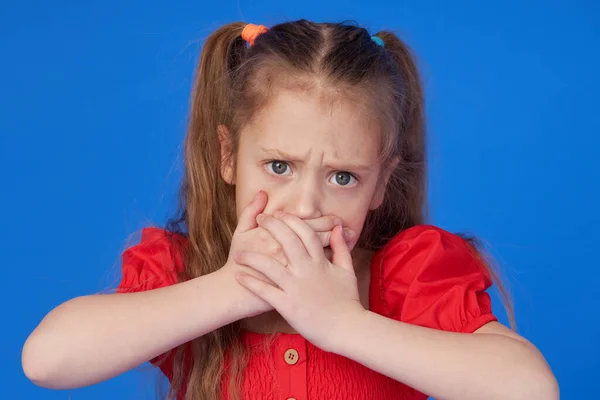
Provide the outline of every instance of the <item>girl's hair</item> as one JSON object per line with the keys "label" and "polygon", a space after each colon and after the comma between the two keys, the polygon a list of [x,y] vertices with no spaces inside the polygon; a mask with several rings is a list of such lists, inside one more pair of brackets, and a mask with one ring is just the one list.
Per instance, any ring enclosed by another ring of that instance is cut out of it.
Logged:
{"label": "girl's hair", "polygon": [[[240,131],[280,90],[304,91],[328,100],[352,101],[366,116],[377,123],[380,130],[380,152],[382,165],[396,165],[391,174],[381,207],[368,213],[358,246],[371,250],[380,249],[391,238],[404,229],[424,223],[426,211],[426,130],[424,118],[424,97],[417,66],[409,48],[392,32],[382,31],[374,35],[384,42],[380,46],[365,29],[351,24],[319,23],[301,20],[276,25],[258,37],[250,48],[242,38],[242,31],[247,24],[242,22],[227,24],[210,35],[205,43],[197,69],[191,102],[189,127],[184,146],[185,171],[180,194],[180,207],[177,216],[168,223],[168,230],[187,234],[189,241],[183,250],[185,270],[180,277],[181,281],[214,272],[226,263],[236,220],[234,187],[225,183],[221,176],[221,158],[218,125],[226,125],[231,133],[230,154],[234,163]],[[236,322],[205,335],[175,349],[174,375],[170,392],[171,399],[184,387],[187,399],[220,399],[223,395],[221,386],[227,362],[230,398],[238,398],[246,354],[240,340],[241,322]]]}

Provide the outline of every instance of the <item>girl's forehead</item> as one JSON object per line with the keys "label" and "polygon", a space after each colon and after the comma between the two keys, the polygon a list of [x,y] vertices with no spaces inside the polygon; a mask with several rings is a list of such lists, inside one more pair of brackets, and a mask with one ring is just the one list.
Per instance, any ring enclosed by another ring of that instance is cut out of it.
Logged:
{"label": "girl's forehead", "polygon": [[319,97],[305,93],[291,92],[285,91],[280,93],[255,115],[253,121],[242,130],[243,142],[257,146],[278,149],[287,153],[291,151],[302,152],[318,150],[327,156],[339,159],[360,158],[377,158],[380,140],[379,133],[379,127],[354,103],[341,99],[330,101],[324,101]]}

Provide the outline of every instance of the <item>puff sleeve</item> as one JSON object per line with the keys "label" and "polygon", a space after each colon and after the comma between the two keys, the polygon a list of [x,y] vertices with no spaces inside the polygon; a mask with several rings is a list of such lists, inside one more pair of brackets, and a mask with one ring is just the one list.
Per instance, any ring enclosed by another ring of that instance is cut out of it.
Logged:
{"label": "puff sleeve", "polygon": [[125,250],[122,255],[122,277],[119,285],[116,290],[117,293],[129,293],[150,290],[172,285],[178,282],[178,273],[184,269],[179,249],[184,243],[185,238],[158,228],[144,228],[142,232],[140,243]]}
{"label": "puff sleeve", "polygon": [[456,332],[471,333],[487,323],[497,320],[492,311],[490,295],[485,291],[492,285],[490,276],[482,263],[473,253],[468,243],[462,238],[436,227],[425,225],[420,225],[407,229],[399,234],[374,256],[371,283],[371,310],[399,321],[436,329]]}
{"label": "puff sleeve", "polygon": [[[131,293],[152,290],[178,283],[178,273],[183,270],[183,263],[180,250],[187,240],[184,236],[176,234],[157,228],[146,228],[142,230],[140,243],[125,250],[122,255],[122,279],[116,290],[117,293]],[[158,366],[170,381],[174,375],[172,369],[174,353],[169,351],[148,361],[154,365]]]}

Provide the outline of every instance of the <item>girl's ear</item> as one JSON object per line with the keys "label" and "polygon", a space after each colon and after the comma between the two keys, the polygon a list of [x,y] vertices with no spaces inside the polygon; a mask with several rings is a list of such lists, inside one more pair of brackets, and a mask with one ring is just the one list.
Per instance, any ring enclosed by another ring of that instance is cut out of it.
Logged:
{"label": "girl's ear", "polygon": [[221,155],[221,176],[225,182],[231,185],[235,185],[235,180],[233,164],[232,147],[232,140],[230,132],[228,128],[224,125],[219,125],[217,129],[218,131],[218,138],[220,143]]}
{"label": "girl's ear", "polygon": [[398,157],[395,157],[387,163],[383,171],[379,180],[373,196],[371,202],[369,209],[374,210],[380,207],[383,202],[387,185],[392,174],[397,167],[399,162],[400,161]]}

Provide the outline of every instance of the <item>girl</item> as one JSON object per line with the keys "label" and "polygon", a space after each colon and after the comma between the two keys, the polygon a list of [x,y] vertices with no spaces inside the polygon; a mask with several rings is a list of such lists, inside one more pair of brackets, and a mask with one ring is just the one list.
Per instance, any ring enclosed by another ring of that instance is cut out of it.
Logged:
{"label": "girl", "polygon": [[425,399],[428,395],[440,399],[558,399],[558,386],[542,355],[531,343],[497,322],[490,305],[491,272],[472,246],[460,237],[424,223],[425,193],[425,134],[423,95],[416,66],[407,46],[392,33],[384,31],[372,36],[364,29],[344,24],[314,23],[303,20],[267,27],[235,23],[220,28],[207,39],[198,68],[185,147],[185,172],[180,215],[165,229],[145,228],[141,242],[123,253],[123,277],[116,294],[74,298],[50,312],[24,344],[23,370],[34,383],[49,388],[75,388],[109,379],[148,360],[160,367],[171,383],[169,397],[183,399],[315,399],[338,398],[367,399]]}

